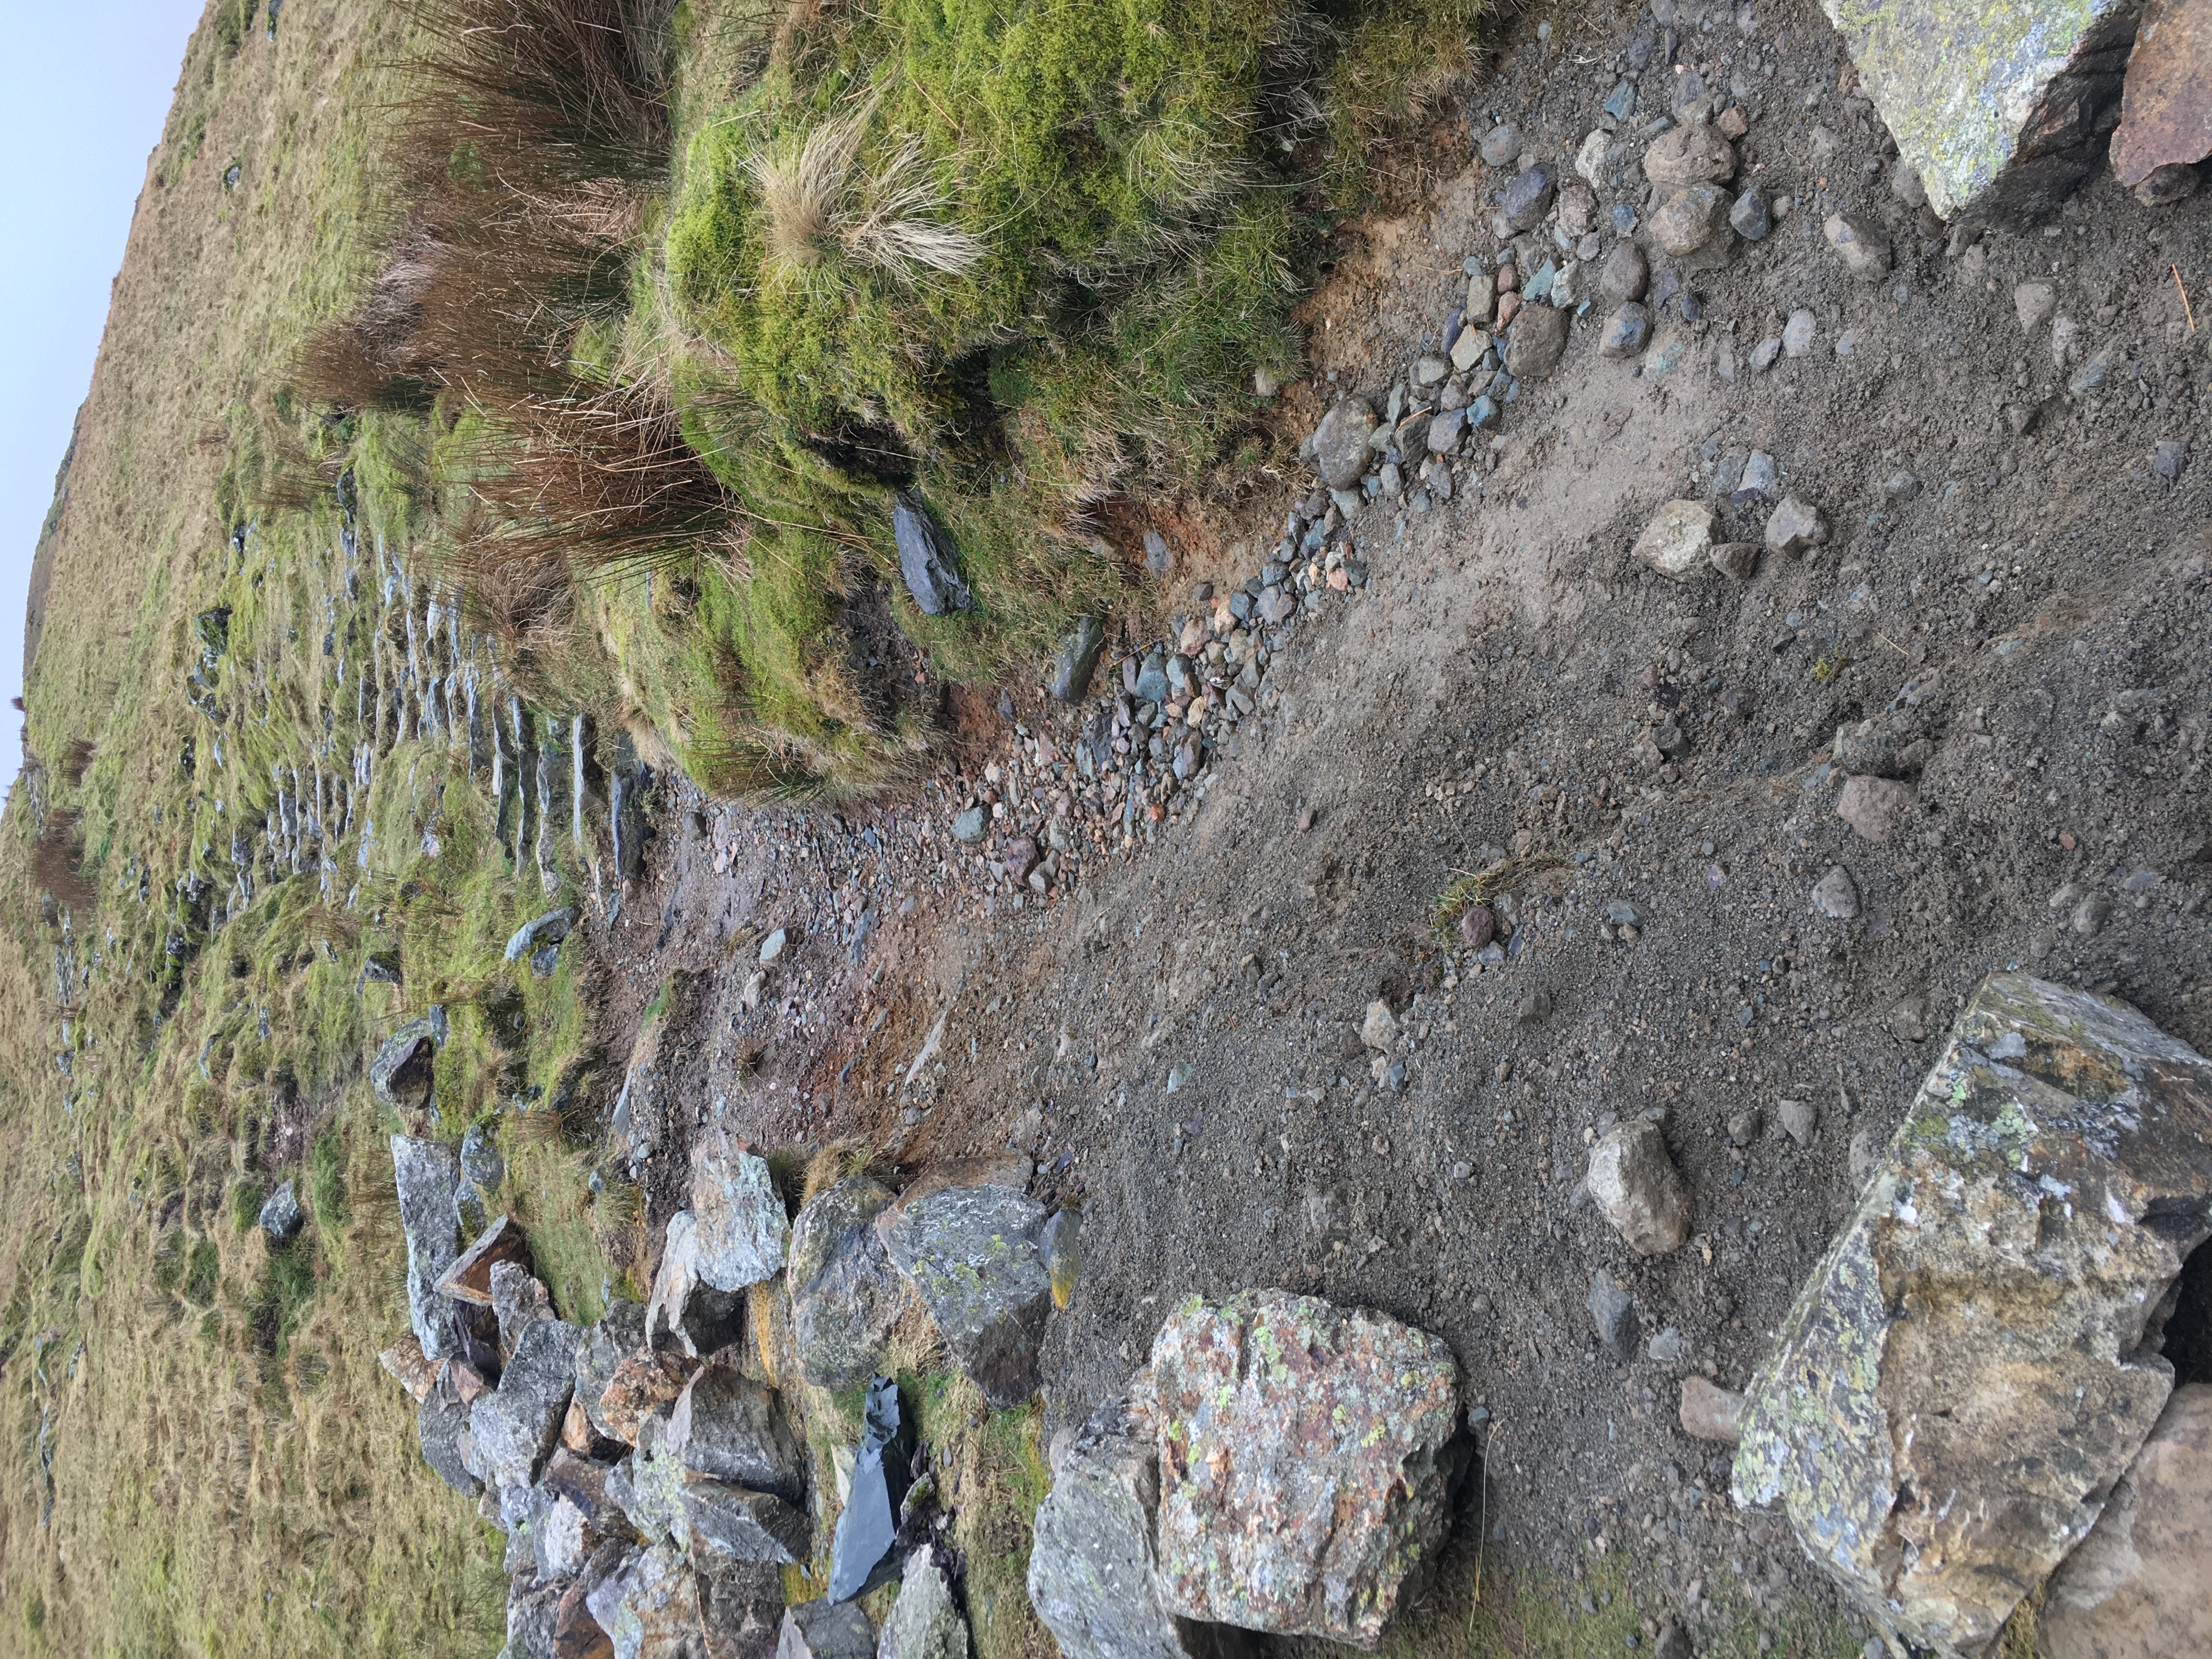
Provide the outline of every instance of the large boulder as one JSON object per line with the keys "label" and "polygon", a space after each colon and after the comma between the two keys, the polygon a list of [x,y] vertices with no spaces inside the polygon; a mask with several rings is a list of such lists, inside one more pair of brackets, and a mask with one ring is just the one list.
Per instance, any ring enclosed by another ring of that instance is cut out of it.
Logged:
{"label": "large boulder", "polygon": [[495,1389],[475,1405],[469,1425],[489,1484],[499,1489],[533,1482],[556,1441],[573,1386],[574,1353],[581,1335],[577,1328],[555,1319],[533,1324],[523,1332]]}
{"label": "large boulder", "polygon": [[1218,1650],[1218,1627],[1178,1620],[1167,1605],[1156,1577],[1155,1523],[1158,1501],[1159,1446],[1148,1427],[1131,1419],[1126,1400],[1115,1399],[1097,1408],[1056,1455],[1052,1488],[1037,1510],[1026,1581],[1030,1602],[1066,1659],[1202,1659]]}
{"label": "large boulder", "polygon": [[689,1470],[799,1502],[804,1496],[803,1461],[775,1391],[728,1366],[712,1364],[693,1376],[675,1402],[669,1419],[668,1443],[672,1453]]}
{"label": "large boulder", "polygon": [[1425,1588],[1449,1525],[1452,1485],[1462,1461],[1458,1365],[1443,1340],[1377,1313],[1279,1291],[1252,1291],[1215,1303],[1192,1297],[1158,1333],[1139,1392],[1158,1429],[1159,1449],[1158,1577],[1169,1609],[1183,1617],[1373,1646],[1395,1613]]}
{"label": "large boulder", "polygon": [[691,1552],[696,1557],[784,1565],[799,1564],[809,1556],[810,1528],[805,1516],[782,1498],[696,1474],[684,1475],[680,1498],[684,1527]]}
{"label": "large boulder", "polygon": [[908,1555],[900,1591],[885,1621],[878,1650],[878,1659],[968,1659],[969,1648],[968,1626],[952,1595],[949,1579],[933,1549],[926,1545]]}
{"label": "large boulder", "polygon": [[2097,164],[2110,110],[2118,103],[2142,0],[2024,0],[2007,6],[1961,6],[1947,0],[1822,0],[1870,97],[1936,212],[1948,220],[1972,210],[1973,218],[2021,222],[2046,215]]}
{"label": "large boulder", "polygon": [[786,1597],[780,1569],[768,1563],[711,1561],[696,1563],[702,1632],[710,1659],[770,1659],[777,1651],[781,1626],[786,1612]]}
{"label": "large boulder", "polygon": [[1040,1241],[1048,1214],[1044,1206],[1014,1188],[987,1182],[977,1185],[942,1185],[911,1189],[875,1223],[889,1258],[921,1297],[953,1357],[994,1408],[1007,1409],[1024,1402],[1039,1386],[1035,1361],[1052,1304],[1051,1279]]}
{"label": "large boulder", "polygon": [[905,1285],[895,1273],[874,1227],[875,1218],[894,1201],[891,1192],[871,1178],[855,1176],[836,1183],[803,1206],[792,1229],[787,1265],[792,1346],[800,1370],[809,1382],[831,1390],[850,1387],[873,1374],[883,1342],[908,1295]]}
{"label": "large boulder", "polygon": [[696,1231],[694,1251],[696,1276],[707,1285],[725,1291],[740,1291],[783,1271],[790,1232],[790,1220],[765,1158],[718,1127],[702,1133],[694,1145],[691,1194]]}
{"label": "large boulder", "polygon": [[1998,974],[1977,991],[1851,1214],[1784,1320],[1774,1351],[1747,1387],[1733,1483],[1739,1504],[1782,1507],[1802,1545],[1864,1615],[1896,1639],[1947,1656],[1976,1654],[2091,1527],[2166,1403],[2172,1370],[2158,1352],[2162,1304],[2186,1256],[2212,1227],[2212,1065],[2124,1003],[2014,974]]}
{"label": "large boulder", "polygon": [[426,1357],[433,1360],[453,1357],[459,1350],[448,1308],[436,1291],[441,1279],[459,1254],[459,1164],[452,1149],[434,1140],[396,1134],[390,1140],[407,1262],[406,1286],[410,1326]]}
{"label": "large boulder", "polygon": [[2179,1387],[2094,1526],[2051,1577],[2034,1625],[2039,1659],[2160,1659],[2212,1654],[2212,1384]]}

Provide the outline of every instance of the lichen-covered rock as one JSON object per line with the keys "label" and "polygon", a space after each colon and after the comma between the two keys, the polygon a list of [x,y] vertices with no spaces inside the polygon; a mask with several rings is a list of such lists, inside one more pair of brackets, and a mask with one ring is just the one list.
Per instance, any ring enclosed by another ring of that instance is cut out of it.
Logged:
{"label": "lichen-covered rock", "polygon": [[802,1459],[775,1391],[726,1365],[709,1365],[693,1376],[675,1401],[669,1420],[668,1443],[671,1451],[690,1470],[797,1502],[803,1497]]}
{"label": "lichen-covered rock", "polygon": [[439,1280],[458,1256],[460,1221],[458,1198],[459,1167],[452,1149],[437,1141],[396,1134],[390,1138],[401,1223],[408,1259],[406,1284],[410,1327],[426,1357],[433,1360],[452,1357],[458,1350],[448,1307],[437,1293]]}
{"label": "lichen-covered rock", "polygon": [[933,1547],[922,1546],[907,1557],[901,1589],[884,1625],[878,1650],[878,1659],[968,1659],[969,1646],[967,1624],[954,1600],[947,1576]]}
{"label": "lichen-covered rock", "polygon": [[2039,1659],[2163,1659],[2212,1654],[2212,1384],[2179,1387],[2092,1530],[2052,1576],[2034,1625]]}
{"label": "lichen-covered rock", "polygon": [[908,1297],[908,1290],[893,1269],[874,1227],[875,1218],[893,1202],[890,1190],[866,1176],[854,1176],[836,1183],[804,1206],[792,1229],[787,1267],[792,1344],[799,1368],[810,1382],[833,1389],[850,1387],[873,1374],[884,1340]]}
{"label": "lichen-covered rock", "polygon": [[575,1327],[556,1320],[546,1320],[525,1330],[495,1389],[473,1407],[470,1427],[489,1484],[500,1488],[532,1483],[555,1445],[573,1385],[574,1352],[581,1334]]}
{"label": "lichen-covered rock", "polygon": [[369,1078],[374,1091],[386,1104],[400,1111],[417,1111],[428,1105],[433,1091],[434,1055],[438,1042],[436,1024],[427,1018],[404,1024],[387,1038],[370,1063]]}
{"label": "lichen-covered rock", "polygon": [[1961,6],[1947,0],[1823,0],[1824,9],[1839,31],[1864,88],[1887,125],[1904,161],[1916,171],[1934,210],[1948,220],[1972,209],[1976,218],[2027,219],[2050,211],[2093,167],[2104,116],[2118,99],[2142,0],[2026,0],[2007,6]]}
{"label": "lichen-covered rock", "polygon": [[720,1128],[705,1131],[694,1144],[691,1194],[695,1231],[694,1255],[696,1275],[706,1284],[724,1291],[740,1291],[783,1271],[791,1223],[765,1159]]}
{"label": "lichen-covered rock", "polygon": [[1443,1340],[1380,1314],[1278,1291],[1255,1291],[1213,1303],[1193,1297],[1163,1325],[1139,1390],[1159,1436],[1158,1575],[1169,1607],[1181,1616],[1373,1646],[1395,1613],[1428,1582],[1448,1528],[1460,1415],[1458,1365]]}
{"label": "lichen-covered rock", "polygon": [[511,1581],[507,1605],[506,1652],[511,1659],[556,1659],[556,1634],[559,1606],[567,1585],[564,1582],[541,1583],[527,1572]]}
{"label": "lichen-covered rock", "polygon": [[1056,1641],[1064,1659],[1195,1659],[1209,1651],[1208,1628],[1180,1620],[1167,1606],[1156,1577],[1155,1521],[1158,1501],[1159,1447],[1147,1427],[1131,1419],[1126,1400],[1115,1399],[1097,1409],[1056,1456],[1054,1485],[1036,1512],[1026,1583],[1031,1605]]}
{"label": "lichen-covered rock", "polygon": [[672,1540],[681,1547],[688,1536],[683,1500],[685,1470],[665,1446],[667,1413],[664,1410],[647,1416],[639,1425],[635,1450],[607,1479],[606,1492],[640,1535],[651,1542]]}
{"label": "lichen-covered rock", "polygon": [[645,1347],[643,1309],[635,1303],[617,1297],[610,1303],[600,1322],[586,1329],[580,1341],[575,1364],[574,1394],[593,1431],[606,1439],[629,1439],[617,1435],[601,1415],[601,1398],[621,1364]]}
{"label": "lichen-covered rock", "polygon": [[426,1462],[451,1487],[472,1499],[480,1494],[483,1485],[469,1468],[462,1442],[469,1429],[470,1411],[447,1378],[441,1376],[422,1400],[418,1413],[418,1444]]}
{"label": "lichen-covered rock", "polygon": [[586,1597],[589,1610],[610,1638],[616,1659],[705,1659],[706,1644],[700,1623],[700,1605],[696,1578],[673,1549],[658,1545],[630,1557]]}
{"label": "lichen-covered rock", "polygon": [[1038,1388],[1036,1358],[1052,1304],[1050,1278],[1040,1243],[1047,1212],[1042,1206],[1013,1188],[987,1182],[972,1186],[943,1186],[909,1194],[879,1216],[876,1224],[889,1258],[921,1297],[954,1358],[996,1409],[1008,1409],[1026,1401]]}
{"label": "lichen-covered rock", "polygon": [[1783,1322],[1776,1349],[1747,1389],[1733,1488],[1746,1506],[1781,1505],[1803,1547],[1868,1617],[1894,1637],[1946,1656],[1975,1654],[2091,1527],[2166,1402],[2172,1370],[2157,1352],[2163,1299],[2188,1252],[2212,1230],[2212,1065],[2124,1004],[2014,973],[1986,980],[1962,1016],[1856,1206]]}

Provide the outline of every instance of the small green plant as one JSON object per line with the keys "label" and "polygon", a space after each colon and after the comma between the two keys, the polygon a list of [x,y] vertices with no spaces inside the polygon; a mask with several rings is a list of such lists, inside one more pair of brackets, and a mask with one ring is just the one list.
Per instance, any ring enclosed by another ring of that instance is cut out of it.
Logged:
{"label": "small green plant", "polygon": [[183,1283],[183,1292],[186,1300],[196,1306],[209,1307],[213,1304],[217,1291],[221,1262],[217,1247],[212,1239],[203,1238],[195,1243],[190,1252]]}

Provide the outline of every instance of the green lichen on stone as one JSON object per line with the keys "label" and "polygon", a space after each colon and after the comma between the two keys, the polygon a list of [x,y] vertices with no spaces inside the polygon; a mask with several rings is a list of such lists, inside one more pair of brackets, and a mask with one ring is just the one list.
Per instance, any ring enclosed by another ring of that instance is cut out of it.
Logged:
{"label": "green lichen on stone", "polygon": [[1989,186],[2012,160],[2021,129],[2036,110],[2048,83],[2067,64],[2094,24],[2135,0],[2002,0],[1987,5],[1973,0],[1822,0],[1826,15],[1844,36],[1850,56],[1905,159],[1918,171],[1933,209],[1946,218],[1954,217]]}

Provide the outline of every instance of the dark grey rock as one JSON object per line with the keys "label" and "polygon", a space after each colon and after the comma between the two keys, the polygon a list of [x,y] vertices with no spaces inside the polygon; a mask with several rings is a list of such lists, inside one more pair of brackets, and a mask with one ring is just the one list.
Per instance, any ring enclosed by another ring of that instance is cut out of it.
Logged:
{"label": "dark grey rock", "polygon": [[522,926],[511,936],[505,947],[504,959],[510,962],[521,959],[546,945],[557,945],[567,937],[575,921],[575,913],[572,908],[563,908],[539,915]]}
{"label": "dark grey rock", "polygon": [[1609,319],[1599,345],[1600,355],[1609,359],[1626,359],[1643,350],[1650,332],[1650,315],[1644,306],[1632,301],[1622,304]]}
{"label": "dark grey rock", "polygon": [[1601,301],[1616,305],[1644,298],[1649,282],[1649,264],[1641,248],[1632,241],[1620,240],[1605,258],[1597,276],[1597,295]]}
{"label": "dark grey rock", "polygon": [[464,1458],[461,1442],[470,1425],[470,1408],[461,1403],[450,1381],[441,1375],[418,1409],[418,1443],[425,1462],[447,1485],[467,1498],[475,1498],[482,1492],[482,1483],[470,1471]]}
{"label": "dark grey rock", "polygon": [[1374,410],[1364,399],[1352,398],[1335,405],[1325,415],[1313,435],[1312,445],[1316,469],[1331,490],[1356,489],[1375,455],[1370,441],[1377,422]]}
{"label": "dark grey rock", "polygon": [[453,1151],[441,1142],[395,1134],[391,1141],[402,1230],[408,1253],[407,1287],[410,1326],[428,1359],[449,1358],[458,1352],[447,1302],[437,1294],[438,1281],[459,1257],[460,1220],[458,1196],[459,1168]]}
{"label": "dark grey rock", "polygon": [[780,1569],[770,1564],[706,1559],[694,1562],[698,1572],[702,1629],[706,1639],[708,1659],[771,1659],[778,1653],[780,1628],[786,1615],[786,1597]]}
{"label": "dark grey rock", "polygon": [[892,1379],[879,1376],[869,1386],[865,1411],[863,1437],[855,1455],[847,1502],[836,1524],[832,1547],[829,1595],[833,1601],[848,1601],[896,1576],[899,1565],[895,1543],[901,1508],[911,1480],[914,1437]]}
{"label": "dark grey rock", "polygon": [[304,1223],[304,1212],[295,1195],[293,1182],[288,1179],[280,1184],[264,1201],[258,1216],[258,1224],[270,1239],[279,1244],[289,1243],[300,1231]]}
{"label": "dark grey rock", "polygon": [[[1448,455],[1457,448],[1465,427],[1465,410],[1455,409],[1438,413],[1430,422],[1426,434],[1427,447],[1433,454]],[[1268,620],[1279,621],[1280,617]]]}
{"label": "dark grey rock", "polygon": [[804,1514],[780,1498],[695,1474],[683,1478],[680,1499],[688,1537],[694,1553],[704,1550],[733,1560],[793,1565],[809,1558],[811,1529]]}
{"label": "dark grey rock", "polygon": [[523,1332],[495,1390],[477,1402],[470,1420],[480,1463],[494,1486],[526,1486],[533,1481],[555,1443],[573,1389],[575,1356],[582,1334],[576,1328],[556,1319],[532,1324]]}
{"label": "dark grey rock", "polygon": [[488,1195],[496,1192],[504,1182],[505,1164],[495,1141],[495,1127],[484,1122],[473,1124],[464,1135],[459,1152],[459,1165],[463,1177],[480,1193]]}
{"label": "dark grey rock", "polygon": [[1049,1278],[1039,1241],[1047,1211],[1026,1194],[1008,1186],[946,1186],[904,1199],[878,1218],[877,1228],[890,1261],[919,1292],[953,1357],[996,1409],[1008,1409],[1027,1400],[1037,1389],[1036,1355],[1051,1305]]}
{"label": "dark grey rock", "polygon": [[1514,235],[1533,229],[1542,222],[1551,204],[1556,189],[1556,177],[1549,167],[1540,164],[1519,171],[1500,191],[1493,223],[1502,235]]}
{"label": "dark grey rock", "polygon": [[822,1598],[787,1607],[776,1644],[775,1659],[875,1659],[876,1637],[865,1614],[853,1602]]}
{"label": "dark grey rock", "polygon": [[924,501],[912,490],[900,490],[894,500],[893,530],[902,575],[918,609],[933,617],[973,608],[972,593],[958,574],[957,549]]}
{"label": "dark grey rock", "polygon": [[409,1022],[394,1031],[380,1047],[369,1068],[370,1084],[380,1099],[396,1110],[417,1112],[428,1105],[433,1092],[434,1055],[440,1040],[431,1020],[423,1018]]}
{"label": "dark grey rock", "polygon": [[1729,222],[1731,228],[1747,241],[1760,241],[1772,231],[1772,220],[1765,198],[1755,186],[1745,189],[1736,198],[1729,212]]}
{"label": "dark grey rock", "polygon": [[1492,168],[1501,168],[1512,165],[1521,154],[1523,141],[1522,132],[1516,125],[1509,121],[1499,124],[1485,135],[1477,147],[1485,164]]}
{"label": "dark grey rock", "polygon": [[489,1273],[491,1306],[497,1326],[501,1355],[512,1354],[529,1326],[555,1318],[547,1287],[518,1261],[504,1261],[493,1265]]}
{"label": "dark grey rock", "polygon": [[1086,614],[1079,619],[1071,633],[1060,642],[1055,655],[1049,690],[1054,699],[1065,703],[1075,703],[1085,697],[1104,643],[1104,635],[1097,617]]}
{"label": "dark grey rock", "polygon": [[803,1462],[775,1391],[729,1367],[711,1364],[695,1376],[678,1397],[670,1413],[667,1443],[671,1451],[687,1469],[799,1503],[804,1497]]}
{"label": "dark grey rock", "polygon": [[555,1639],[561,1601],[568,1585],[563,1581],[540,1582],[532,1572],[524,1572],[512,1579],[508,1594],[505,1652],[508,1659],[562,1659]]}
{"label": "dark grey rock", "polygon": [[2153,458],[2153,470],[2157,476],[2169,483],[2178,482],[2188,461],[2188,444],[2180,441],[2163,441],[2155,445]]}
{"label": "dark grey rock", "polygon": [[1600,1267],[1594,1275],[1585,1305],[1591,1316],[1601,1346],[1616,1358],[1624,1361],[1634,1358],[1637,1346],[1638,1329],[1632,1297],[1613,1280],[1608,1271]]}
{"label": "dark grey rock", "polygon": [[893,1200],[889,1189],[864,1176],[837,1182],[804,1206],[793,1225],[787,1267],[793,1350],[807,1380],[831,1390],[850,1387],[873,1374],[884,1337],[908,1297],[907,1287],[892,1267],[873,1223]]}

